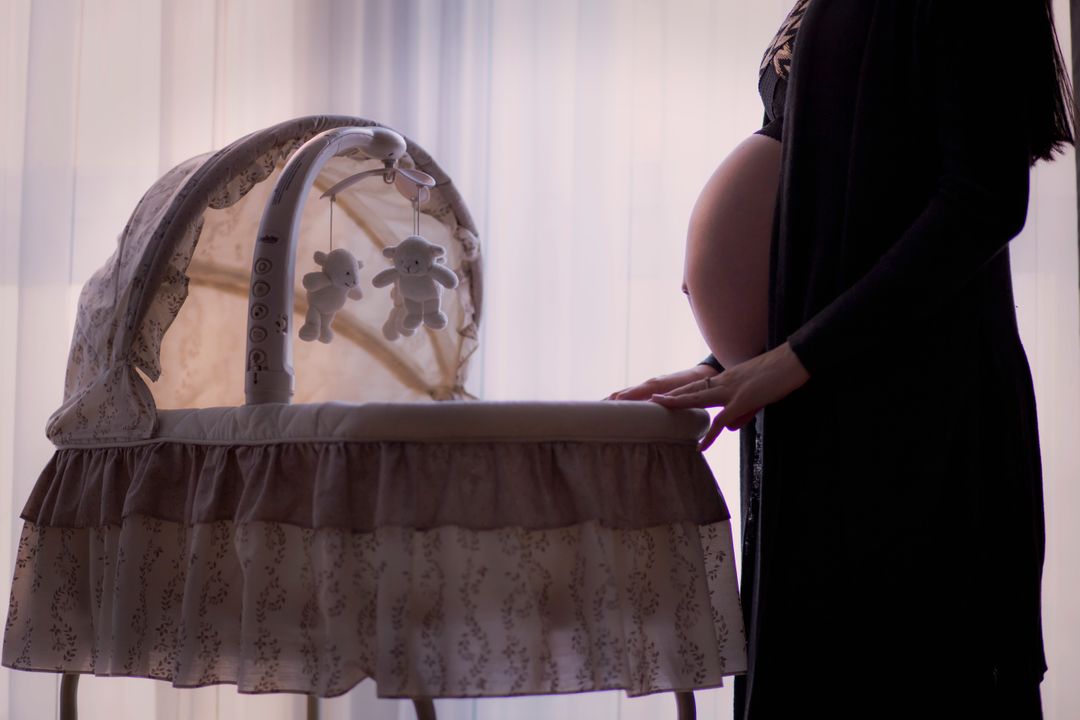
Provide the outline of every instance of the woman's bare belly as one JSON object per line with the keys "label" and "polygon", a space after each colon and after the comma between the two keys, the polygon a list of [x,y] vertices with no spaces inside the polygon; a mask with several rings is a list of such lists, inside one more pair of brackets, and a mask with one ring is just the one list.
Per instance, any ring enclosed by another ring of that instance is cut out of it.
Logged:
{"label": "woman's bare belly", "polygon": [[769,254],[772,225],[780,170],[781,144],[772,138],[752,134],[727,156],[705,185],[692,212],[689,225],[684,269],[685,287],[698,325],[710,349],[724,367],[729,367],[762,353],[766,344]]}

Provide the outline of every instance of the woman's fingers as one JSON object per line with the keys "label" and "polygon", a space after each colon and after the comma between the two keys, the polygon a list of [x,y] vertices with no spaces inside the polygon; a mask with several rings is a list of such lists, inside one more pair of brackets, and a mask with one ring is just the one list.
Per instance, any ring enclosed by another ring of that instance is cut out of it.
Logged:
{"label": "woman's fingers", "polygon": [[688,404],[671,405],[663,401],[677,398],[685,402],[689,397],[693,397],[697,401],[712,399],[722,397],[726,395],[722,384],[713,378],[706,378],[692,381],[665,393],[652,395],[650,399],[670,407],[702,407],[713,406],[722,403],[712,402],[706,405]]}
{"label": "woman's fingers", "polygon": [[730,396],[729,388],[702,381],[698,381],[686,385],[666,395],[653,395],[651,401],[671,409],[702,408],[721,406],[721,411],[714,417],[706,434],[699,442],[698,447],[701,452],[709,448],[724,429],[739,429],[752,419],[757,411],[749,411]]}
{"label": "woman's fingers", "polygon": [[646,400],[655,394],[663,391],[659,384],[654,381],[649,381],[639,385],[622,390],[612,394],[608,399],[629,401]]}
{"label": "woman's fingers", "polygon": [[730,389],[724,384],[711,378],[688,383],[666,394],[657,394],[650,397],[651,401],[669,408],[698,408],[713,407],[723,405],[730,400]]}
{"label": "woman's fingers", "polygon": [[715,416],[706,434],[699,442],[698,449],[703,452],[711,445],[724,429],[733,430],[739,430],[754,419],[761,408],[753,410],[735,418],[734,404],[725,408]]}
{"label": "woman's fingers", "polygon": [[701,379],[692,381],[663,394],[670,397],[702,392],[710,389],[717,384],[710,378],[708,379]]}
{"label": "woman's fingers", "polygon": [[610,400],[625,400],[629,401],[646,400],[656,394],[667,393],[702,380],[705,375],[711,376],[715,374],[713,369],[700,365],[688,369],[651,378],[637,385],[622,389],[613,393],[605,399]]}
{"label": "woman's fingers", "polygon": [[727,428],[731,430],[739,430],[752,420],[758,412],[754,411],[746,414],[728,424]]}
{"label": "woman's fingers", "polygon": [[671,409],[698,408],[713,407],[723,405],[725,398],[717,392],[717,388],[704,391],[692,392],[680,395],[654,395],[648,399],[655,403]]}
{"label": "woman's fingers", "polygon": [[729,405],[723,409],[717,412],[712,424],[708,425],[708,430],[698,443],[698,449],[704,452],[724,430],[726,426],[728,430],[734,430],[735,414],[733,405]]}
{"label": "woman's fingers", "polygon": [[650,380],[638,385],[622,389],[613,393],[606,398],[608,400],[642,400],[646,399],[656,392],[656,385],[654,380]]}
{"label": "woman's fingers", "polygon": [[724,428],[723,423],[719,421],[719,413],[711,424],[704,437],[699,442],[698,447],[699,451],[703,452],[708,449],[720,434]]}
{"label": "woman's fingers", "polygon": [[708,448],[724,428],[737,429],[748,423],[761,408],[781,400],[806,383],[811,377],[787,342],[780,346],[743,362],[713,378],[686,383],[667,394],[654,394],[649,400],[671,409],[722,407],[699,446],[703,449]]}

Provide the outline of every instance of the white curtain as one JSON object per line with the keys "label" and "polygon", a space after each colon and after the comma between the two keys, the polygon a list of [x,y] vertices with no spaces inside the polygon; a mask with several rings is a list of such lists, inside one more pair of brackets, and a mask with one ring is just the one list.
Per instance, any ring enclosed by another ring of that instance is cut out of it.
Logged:
{"label": "white curtain", "polygon": [[[487,261],[482,362],[473,369],[473,390],[490,399],[594,399],[653,374],[688,366],[706,352],[679,289],[685,225],[696,193],[724,154],[761,123],[756,84],[758,59],[793,0],[355,0],[2,0],[0,9],[0,338],[0,559],[0,597],[6,597],[21,505],[52,450],[43,433],[46,416],[59,404],[74,303],[82,283],[105,258],[144,188],[175,163],[285,118],[312,113],[351,113],[384,122],[414,137],[454,177],[480,226]],[[1080,439],[1073,417],[1080,404],[1080,325],[1074,167],[1071,155],[1036,171],[1028,227],[1013,245],[1018,311],[1038,390],[1045,470],[1048,531],[1044,619],[1051,671],[1043,688],[1047,719],[1080,717],[1080,654],[1080,568],[1070,555],[1080,547]],[[239,697],[230,687],[180,691],[153,681],[83,678],[80,694],[83,719],[302,718],[303,699],[286,696]],[[439,703],[442,718],[674,718],[670,697],[629,700],[616,692],[564,697]],[[55,713],[55,676],[0,671],[0,718],[47,717]],[[369,682],[347,696],[323,703],[323,718],[409,718],[413,710],[404,703],[376,700]],[[734,515],[738,508],[736,438],[726,435],[709,456]],[[731,688],[697,694],[701,718],[730,718]],[[1069,58],[1068,4],[1057,0],[1059,28]]]}

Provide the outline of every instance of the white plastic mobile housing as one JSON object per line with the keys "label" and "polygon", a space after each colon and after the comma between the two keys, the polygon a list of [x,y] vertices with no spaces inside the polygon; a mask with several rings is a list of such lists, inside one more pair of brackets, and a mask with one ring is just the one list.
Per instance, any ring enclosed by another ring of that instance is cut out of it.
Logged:
{"label": "white plastic mobile housing", "polygon": [[303,204],[322,167],[333,157],[355,149],[374,159],[382,160],[389,172],[406,152],[406,142],[401,135],[383,127],[342,127],[325,131],[312,138],[292,155],[278,179],[262,217],[253,256],[247,325],[245,393],[247,404],[289,403],[293,393],[294,378],[291,331],[294,296],[295,259],[298,233]]}

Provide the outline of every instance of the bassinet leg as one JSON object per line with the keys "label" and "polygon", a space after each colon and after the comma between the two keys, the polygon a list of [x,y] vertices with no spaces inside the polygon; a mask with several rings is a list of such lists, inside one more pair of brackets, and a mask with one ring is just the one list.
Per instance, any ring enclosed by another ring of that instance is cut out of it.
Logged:
{"label": "bassinet leg", "polygon": [[418,720],[436,720],[436,711],[432,700],[424,698],[422,699],[414,698],[413,702]]}
{"label": "bassinet leg", "polygon": [[60,720],[77,720],[78,713],[77,708],[77,692],[78,688],[79,674],[75,673],[63,673],[60,688]]}
{"label": "bassinet leg", "polygon": [[677,716],[678,720],[696,720],[696,706],[693,691],[677,691],[674,693],[677,706]]}
{"label": "bassinet leg", "polygon": [[306,720],[319,720],[319,698],[315,695],[308,695],[307,697]]}

